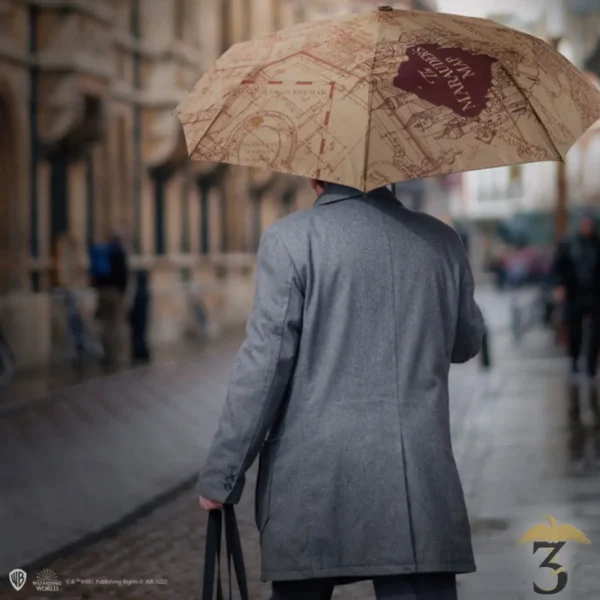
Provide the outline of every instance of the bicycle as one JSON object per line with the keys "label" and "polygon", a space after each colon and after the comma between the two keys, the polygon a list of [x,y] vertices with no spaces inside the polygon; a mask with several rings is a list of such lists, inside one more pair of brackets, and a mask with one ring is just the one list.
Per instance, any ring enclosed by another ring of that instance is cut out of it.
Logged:
{"label": "bicycle", "polygon": [[78,307],[75,293],[65,288],[59,288],[55,290],[55,294],[58,298],[63,300],[66,316],[66,321],[69,345],[70,357],[75,366],[82,366],[87,357],[100,361],[104,358],[104,354],[101,342],[93,335],[88,332]]}

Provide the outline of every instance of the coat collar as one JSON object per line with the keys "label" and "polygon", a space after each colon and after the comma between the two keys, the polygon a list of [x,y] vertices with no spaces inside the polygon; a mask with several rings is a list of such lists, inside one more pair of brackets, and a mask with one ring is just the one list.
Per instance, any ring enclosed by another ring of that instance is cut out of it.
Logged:
{"label": "coat collar", "polygon": [[377,189],[367,193],[365,193],[357,189],[339,184],[329,183],[326,190],[315,202],[313,206],[319,206],[333,203],[349,199],[357,198],[366,196],[391,200],[398,202],[392,193],[385,187]]}

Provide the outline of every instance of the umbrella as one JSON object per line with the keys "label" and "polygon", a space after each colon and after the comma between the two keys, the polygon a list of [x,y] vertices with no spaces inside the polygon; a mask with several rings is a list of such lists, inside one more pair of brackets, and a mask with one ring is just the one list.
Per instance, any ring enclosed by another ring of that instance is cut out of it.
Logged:
{"label": "umbrella", "polygon": [[580,71],[542,40],[487,20],[445,14],[382,8],[367,13],[347,15],[297,26],[230,48],[204,76],[177,109],[191,159],[230,163],[345,184],[365,191],[405,180],[520,163],[564,160],[567,151],[584,132],[600,118],[600,93]]}

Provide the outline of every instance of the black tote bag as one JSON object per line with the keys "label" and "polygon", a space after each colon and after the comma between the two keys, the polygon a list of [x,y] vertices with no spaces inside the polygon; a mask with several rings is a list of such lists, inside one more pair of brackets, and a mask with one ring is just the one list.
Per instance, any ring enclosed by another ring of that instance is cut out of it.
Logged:
{"label": "black tote bag", "polygon": [[239,531],[233,506],[225,504],[222,510],[209,511],[208,519],[205,554],[204,575],[202,600],[213,600],[216,587],[216,600],[224,600],[223,592],[220,574],[221,552],[221,544],[224,524],[229,588],[229,600],[233,599],[232,566],[234,572],[241,600],[249,600],[245,568]]}

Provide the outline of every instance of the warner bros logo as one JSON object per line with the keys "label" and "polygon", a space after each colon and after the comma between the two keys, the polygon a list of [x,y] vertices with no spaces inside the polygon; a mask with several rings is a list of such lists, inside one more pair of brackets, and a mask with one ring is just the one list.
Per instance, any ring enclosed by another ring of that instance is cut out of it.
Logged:
{"label": "warner bros logo", "polygon": [[27,573],[23,569],[17,568],[19,569],[13,569],[9,574],[9,580],[12,586],[16,591],[20,591],[24,586],[26,582],[27,578]]}

